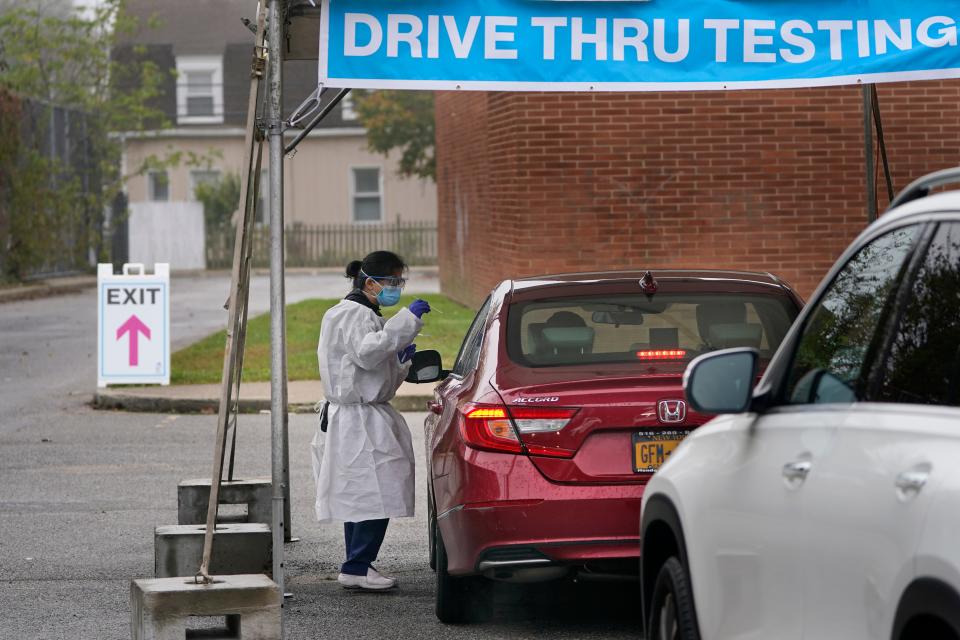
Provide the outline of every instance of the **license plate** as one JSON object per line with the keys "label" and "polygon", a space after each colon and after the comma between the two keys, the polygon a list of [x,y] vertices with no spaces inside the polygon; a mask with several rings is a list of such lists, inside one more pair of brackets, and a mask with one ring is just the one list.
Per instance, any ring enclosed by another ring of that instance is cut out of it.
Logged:
{"label": "license plate", "polygon": [[635,473],[654,473],[666,462],[670,455],[690,432],[677,430],[663,431],[657,430],[634,433],[632,438],[633,450],[633,466]]}

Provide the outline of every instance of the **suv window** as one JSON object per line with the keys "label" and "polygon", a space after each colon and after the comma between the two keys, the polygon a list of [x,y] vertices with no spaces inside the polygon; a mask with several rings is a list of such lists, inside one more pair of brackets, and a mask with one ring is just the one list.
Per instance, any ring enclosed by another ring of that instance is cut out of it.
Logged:
{"label": "suv window", "polygon": [[481,349],[486,321],[491,299],[488,297],[477,314],[465,338],[452,371],[453,375],[464,376],[477,366]]}
{"label": "suv window", "polygon": [[911,289],[911,296],[899,316],[896,330],[889,354],[882,369],[878,401],[923,404],[935,404],[960,406],[960,223],[942,224],[931,244],[923,264]]}
{"label": "suv window", "polygon": [[895,230],[871,242],[846,264],[829,287],[810,316],[799,342],[791,369],[786,397],[792,404],[852,402],[861,396],[864,388],[864,364],[888,303],[895,292],[908,257],[917,239],[920,227],[916,225]]}

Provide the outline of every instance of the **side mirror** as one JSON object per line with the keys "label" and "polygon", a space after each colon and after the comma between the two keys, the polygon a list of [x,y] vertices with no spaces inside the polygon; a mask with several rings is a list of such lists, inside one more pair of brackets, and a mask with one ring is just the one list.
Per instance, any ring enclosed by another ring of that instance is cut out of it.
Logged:
{"label": "side mirror", "polygon": [[411,367],[406,378],[406,382],[421,384],[435,382],[443,380],[448,377],[450,372],[442,369],[442,359],[440,353],[434,350],[426,350],[424,351],[418,351],[414,354]]}
{"label": "side mirror", "polygon": [[748,348],[737,348],[712,353],[699,357],[689,364],[684,375],[684,388],[686,397],[691,407],[698,412],[706,414],[729,414],[746,412],[750,407],[759,365],[759,354],[757,350]]}

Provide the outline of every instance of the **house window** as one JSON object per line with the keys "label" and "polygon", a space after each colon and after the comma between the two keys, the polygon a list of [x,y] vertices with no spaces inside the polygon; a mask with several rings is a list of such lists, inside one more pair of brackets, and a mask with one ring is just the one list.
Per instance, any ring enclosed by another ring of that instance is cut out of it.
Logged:
{"label": "house window", "polygon": [[196,200],[196,190],[201,185],[215,185],[220,182],[221,174],[218,170],[195,170],[190,172],[191,184],[191,192],[193,195],[193,199]]}
{"label": "house window", "polygon": [[341,101],[341,113],[343,121],[347,122],[350,121],[355,121],[358,119],[358,115],[355,109],[355,103],[351,94],[347,94]]}
{"label": "house window", "polygon": [[147,175],[148,189],[148,198],[150,201],[161,202],[169,201],[169,178],[166,171],[149,171]]}
{"label": "house window", "polygon": [[223,90],[223,57],[211,56],[182,56],[177,58],[177,105],[178,123],[187,124],[222,123],[224,115]]}
{"label": "house window", "polygon": [[352,193],[353,221],[361,223],[372,223],[381,222],[383,218],[382,211],[382,189],[380,168],[376,167],[369,168],[352,168]]}

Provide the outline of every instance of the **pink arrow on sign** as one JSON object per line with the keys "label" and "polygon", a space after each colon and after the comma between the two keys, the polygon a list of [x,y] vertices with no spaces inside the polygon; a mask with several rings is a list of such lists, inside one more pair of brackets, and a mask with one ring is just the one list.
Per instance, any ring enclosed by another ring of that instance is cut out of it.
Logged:
{"label": "pink arrow on sign", "polygon": [[139,356],[139,334],[141,333],[148,339],[152,338],[150,330],[136,315],[132,315],[117,331],[117,340],[121,339],[123,335],[129,333],[129,364],[132,368],[138,366]]}

